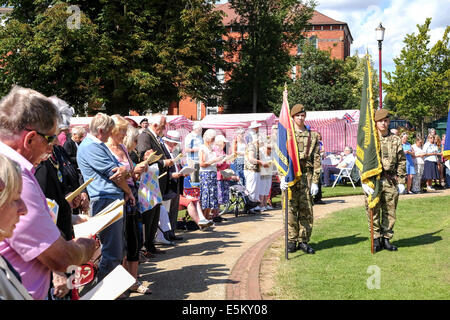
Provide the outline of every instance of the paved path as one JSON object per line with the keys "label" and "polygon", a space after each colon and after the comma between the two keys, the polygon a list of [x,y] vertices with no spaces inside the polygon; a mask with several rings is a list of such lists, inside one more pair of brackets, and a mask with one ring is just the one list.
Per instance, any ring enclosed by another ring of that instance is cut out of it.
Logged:
{"label": "paved path", "polygon": [[[148,262],[140,265],[140,280],[151,288],[154,294],[145,296],[133,293],[128,299],[133,300],[228,300],[239,299],[256,300],[261,299],[259,276],[261,268],[261,262],[265,252],[274,241],[283,235],[283,222],[281,210],[273,210],[257,215],[243,215],[236,217],[232,215],[224,215],[229,220],[219,224],[211,231],[193,231],[177,233],[183,237],[183,241],[178,241],[176,246],[161,246],[160,249],[166,250],[166,254],[157,255]],[[352,207],[363,206],[363,196],[349,196],[345,197],[323,199],[327,204],[314,206],[314,213],[315,219],[320,219],[333,212]],[[400,196],[402,200],[412,197],[421,197],[450,195],[450,189],[429,194]]]}

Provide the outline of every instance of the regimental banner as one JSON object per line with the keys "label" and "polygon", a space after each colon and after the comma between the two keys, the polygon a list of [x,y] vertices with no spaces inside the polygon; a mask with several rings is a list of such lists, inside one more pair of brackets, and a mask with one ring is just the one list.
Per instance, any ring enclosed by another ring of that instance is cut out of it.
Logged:
{"label": "regimental banner", "polygon": [[450,135],[449,137],[450,131],[449,132],[450,126],[450,107],[449,109],[447,121],[446,134],[446,138],[444,143],[443,156],[446,160],[450,160]]}
{"label": "regimental banner", "polygon": [[380,159],[380,142],[374,119],[374,105],[372,87],[372,77],[369,58],[366,56],[365,70],[361,102],[360,115],[358,127],[356,160],[356,164],[360,171],[361,177],[361,182],[370,186],[374,191],[373,195],[368,195],[368,204],[369,208],[373,208],[379,202],[380,190],[380,175],[382,171],[382,167]]}
{"label": "regimental banner", "polygon": [[287,89],[285,88],[283,95],[283,102],[280,114],[278,126],[278,142],[275,148],[275,152],[274,161],[280,173],[285,176],[285,180],[288,184],[291,188],[296,182],[300,180],[302,173],[301,174],[300,164],[298,156],[298,150],[293,121],[290,115],[290,111],[287,96]]}

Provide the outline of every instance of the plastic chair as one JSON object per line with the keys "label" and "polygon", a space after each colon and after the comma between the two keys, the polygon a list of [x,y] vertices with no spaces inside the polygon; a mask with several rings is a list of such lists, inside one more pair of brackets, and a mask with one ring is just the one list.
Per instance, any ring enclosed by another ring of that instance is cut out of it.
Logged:
{"label": "plastic chair", "polygon": [[332,188],[334,188],[337,182],[341,180],[340,179],[344,178],[348,178],[350,181],[354,189],[355,188],[356,188],[353,180],[351,175],[354,164],[352,167],[346,168],[342,168],[336,178],[332,186]]}

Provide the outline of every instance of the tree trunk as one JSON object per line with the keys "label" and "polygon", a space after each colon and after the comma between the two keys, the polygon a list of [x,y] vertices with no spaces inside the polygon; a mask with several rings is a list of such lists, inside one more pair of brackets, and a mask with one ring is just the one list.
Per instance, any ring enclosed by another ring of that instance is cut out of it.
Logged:
{"label": "tree trunk", "polygon": [[257,113],[257,85],[256,80],[255,78],[253,85],[253,113]]}

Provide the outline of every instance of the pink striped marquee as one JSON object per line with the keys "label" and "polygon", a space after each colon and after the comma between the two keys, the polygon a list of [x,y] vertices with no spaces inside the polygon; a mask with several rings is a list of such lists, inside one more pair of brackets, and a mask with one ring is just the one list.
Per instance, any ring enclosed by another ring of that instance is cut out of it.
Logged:
{"label": "pink striped marquee", "polygon": [[[305,123],[311,127],[311,130],[316,131],[321,133],[323,142],[324,144],[325,152],[331,152],[335,153],[342,152],[346,146],[350,146],[356,151],[358,125],[359,119],[359,110],[335,110],[333,111],[313,111],[307,112]],[[354,122],[349,122],[346,118],[346,114],[350,115]]]}

